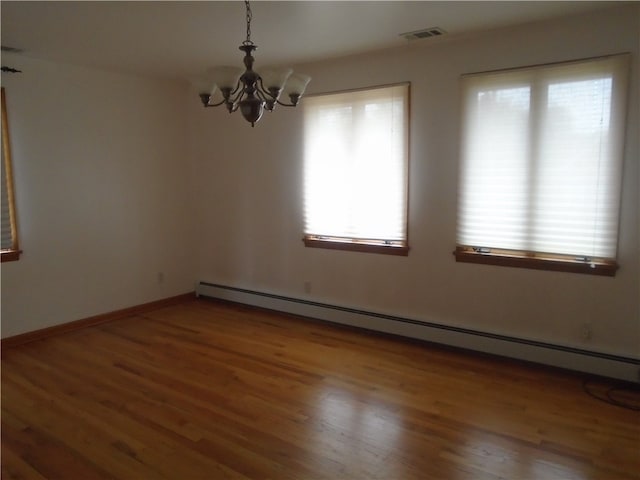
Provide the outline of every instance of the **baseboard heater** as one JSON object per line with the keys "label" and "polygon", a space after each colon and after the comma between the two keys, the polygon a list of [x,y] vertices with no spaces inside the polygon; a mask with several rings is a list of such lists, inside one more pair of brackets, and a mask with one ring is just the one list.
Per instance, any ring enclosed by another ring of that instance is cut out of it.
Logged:
{"label": "baseboard heater", "polygon": [[470,350],[492,354],[637,383],[640,379],[640,359],[614,355],[547,343],[440,324],[322,303],[200,281],[196,288],[196,295],[229,301],[365,329],[382,332]]}

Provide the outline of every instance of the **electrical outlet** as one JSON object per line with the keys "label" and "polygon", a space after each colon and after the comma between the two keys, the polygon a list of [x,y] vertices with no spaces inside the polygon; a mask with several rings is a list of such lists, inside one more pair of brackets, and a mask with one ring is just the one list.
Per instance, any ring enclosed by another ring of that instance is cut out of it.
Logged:
{"label": "electrical outlet", "polygon": [[312,290],[312,285],[310,281],[305,281],[304,284],[304,291],[306,294],[310,294]]}
{"label": "electrical outlet", "polygon": [[583,341],[586,342],[590,341],[592,339],[593,333],[592,328],[590,323],[583,323],[581,329],[581,336]]}
{"label": "electrical outlet", "polygon": [[163,284],[164,282],[164,273],[162,272],[158,272],[157,275],[157,280],[158,284]]}

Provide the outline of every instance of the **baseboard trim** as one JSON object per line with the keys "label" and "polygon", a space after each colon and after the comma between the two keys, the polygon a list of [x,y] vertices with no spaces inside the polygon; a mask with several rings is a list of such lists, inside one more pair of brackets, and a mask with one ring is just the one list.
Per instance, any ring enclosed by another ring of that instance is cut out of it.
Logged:
{"label": "baseboard trim", "polygon": [[439,344],[471,350],[576,371],[633,382],[639,382],[640,359],[514,337],[373,312],[300,299],[200,281],[196,288],[196,295],[235,302],[320,320],[422,340]]}
{"label": "baseboard trim", "polygon": [[118,310],[66,323],[32,331],[1,339],[0,344],[2,350],[17,347],[35,341],[59,335],[92,326],[152,311],[161,308],[195,300],[196,296],[195,292],[187,293]]}

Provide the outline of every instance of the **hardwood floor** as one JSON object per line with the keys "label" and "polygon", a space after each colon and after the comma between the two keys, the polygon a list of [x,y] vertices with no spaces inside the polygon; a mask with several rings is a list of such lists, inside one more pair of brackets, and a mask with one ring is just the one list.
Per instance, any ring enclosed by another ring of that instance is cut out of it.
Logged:
{"label": "hardwood floor", "polygon": [[386,337],[228,304],[198,300],[73,332],[2,351],[2,478],[63,479],[344,479],[578,479],[619,480],[640,478],[640,413],[605,404],[585,394],[578,375]]}

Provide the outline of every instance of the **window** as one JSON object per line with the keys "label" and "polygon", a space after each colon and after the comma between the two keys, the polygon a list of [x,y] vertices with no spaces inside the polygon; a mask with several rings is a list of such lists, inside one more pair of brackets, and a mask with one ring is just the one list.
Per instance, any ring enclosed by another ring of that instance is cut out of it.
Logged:
{"label": "window", "polygon": [[408,255],[407,227],[408,137],[409,83],[355,91],[307,97],[304,103],[304,151],[305,167],[304,182],[305,246],[330,248],[402,255]]}
{"label": "window", "polygon": [[615,274],[626,98],[628,54],[595,59],[514,70],[467,75],[462,78],[463,123],[456,259],[461,261],[611,275]]}
{"label": "window", "polygon": [[1,262],[18,260],[20,253],[18,243],[14,202],[11,159],[8,122],[6,109],[5,92],[4,88],[1,89],[2,129],[2,151],[1,174],[2,178],[1,193]]}

